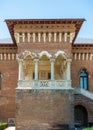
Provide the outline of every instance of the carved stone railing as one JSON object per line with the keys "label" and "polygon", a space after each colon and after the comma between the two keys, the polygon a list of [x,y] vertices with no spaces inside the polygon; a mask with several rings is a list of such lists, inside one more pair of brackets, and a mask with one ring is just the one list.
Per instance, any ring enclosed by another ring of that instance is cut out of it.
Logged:
{"label": "carved stone railing", "polygon": [[21,89],[70,89],[71,87],[71,81],[63,80],[52,80],[54,81],[48,80],[19,80],[18,83],[18,88]]}

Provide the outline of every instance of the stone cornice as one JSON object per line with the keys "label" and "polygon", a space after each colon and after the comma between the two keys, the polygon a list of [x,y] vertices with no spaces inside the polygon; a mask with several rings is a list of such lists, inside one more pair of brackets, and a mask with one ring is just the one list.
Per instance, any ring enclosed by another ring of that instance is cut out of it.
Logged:
{"label": "stone cornice", "polygon": [[16,45],[16,41],[14,35],[14,26],[17,24],[75,24],[76,29],[75,32],[75,36],[73,40],[73,42],[74,42],[77,35],[82,25],[82,23],[86,20],[84,19],[8,19],[4,21],[6,22],[6,23],[10,32],[12,39],[15,45]]}

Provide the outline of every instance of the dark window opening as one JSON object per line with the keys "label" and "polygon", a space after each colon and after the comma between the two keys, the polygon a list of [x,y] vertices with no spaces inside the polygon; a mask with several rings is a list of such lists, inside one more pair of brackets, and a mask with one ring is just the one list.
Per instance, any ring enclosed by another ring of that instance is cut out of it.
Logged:
{"label": "dark window opening", "polygon": [[86,90],[88,90],[88,74],[85,69],[83,69],[80,74],[80,88],[82,88]]}

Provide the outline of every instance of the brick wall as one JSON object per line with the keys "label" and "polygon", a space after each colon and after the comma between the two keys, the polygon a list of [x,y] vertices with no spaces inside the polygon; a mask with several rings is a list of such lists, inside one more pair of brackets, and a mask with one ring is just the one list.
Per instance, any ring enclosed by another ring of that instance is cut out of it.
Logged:
{"label": "brick wall", "polygon": [[84,107],[85,107],[86,110],[88,114],[88,121],[89,125],[91,122],[93,126],[93,100],[90,99],[82,95],[78,94],[76,94],[75,97],[75,106],[80,105]]}
{"label": "brick wall", "polygon": [[16,106],[17,104],[16,118],[16,122],[17,130],[32,130],[36,129],[45,130],[51,130],[55,128],[57,129],[58,128],[62,130],[65,129],[69,130],[68,129],[69,126],[71,130],[74,126],[74,115],[73,98],[73,90],[17,90],[16,95],[17,93]]}
{"label": "brick wall", "polygon": [[92,60],[88,60],[80,61],[82,60],[78,61],[79,60],[76,61],[74,60],[72,61],[71,72],[72,86],[75,87],[79,87],[79,79],[80,73],[82,69],[86,69],[86,70],[88,74],[88,82],[89,82],[88,86],[90,91],[93,91],[93,70],[92,72],[93,68],[93,61]]}
{"label": "brick wall", "polygon": [[17,87],[18,73],[18,64],[16,60],[3,60],[1,61],[0,62],[0,71],[2,74],[2,81],[0,93],[0,120],[7,120],[8,118],[15,117],[15,88]]}

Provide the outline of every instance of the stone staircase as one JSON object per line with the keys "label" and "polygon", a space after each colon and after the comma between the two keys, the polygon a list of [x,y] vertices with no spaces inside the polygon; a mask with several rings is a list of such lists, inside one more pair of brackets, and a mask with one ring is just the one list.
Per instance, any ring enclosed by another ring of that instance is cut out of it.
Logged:
{"label": "stone staircase", "polygon": [[75,90],[75,94],[80,94],[92,100],[93,100],[93,93],[87,90],[82,89],[80,88],[76,88]]}

